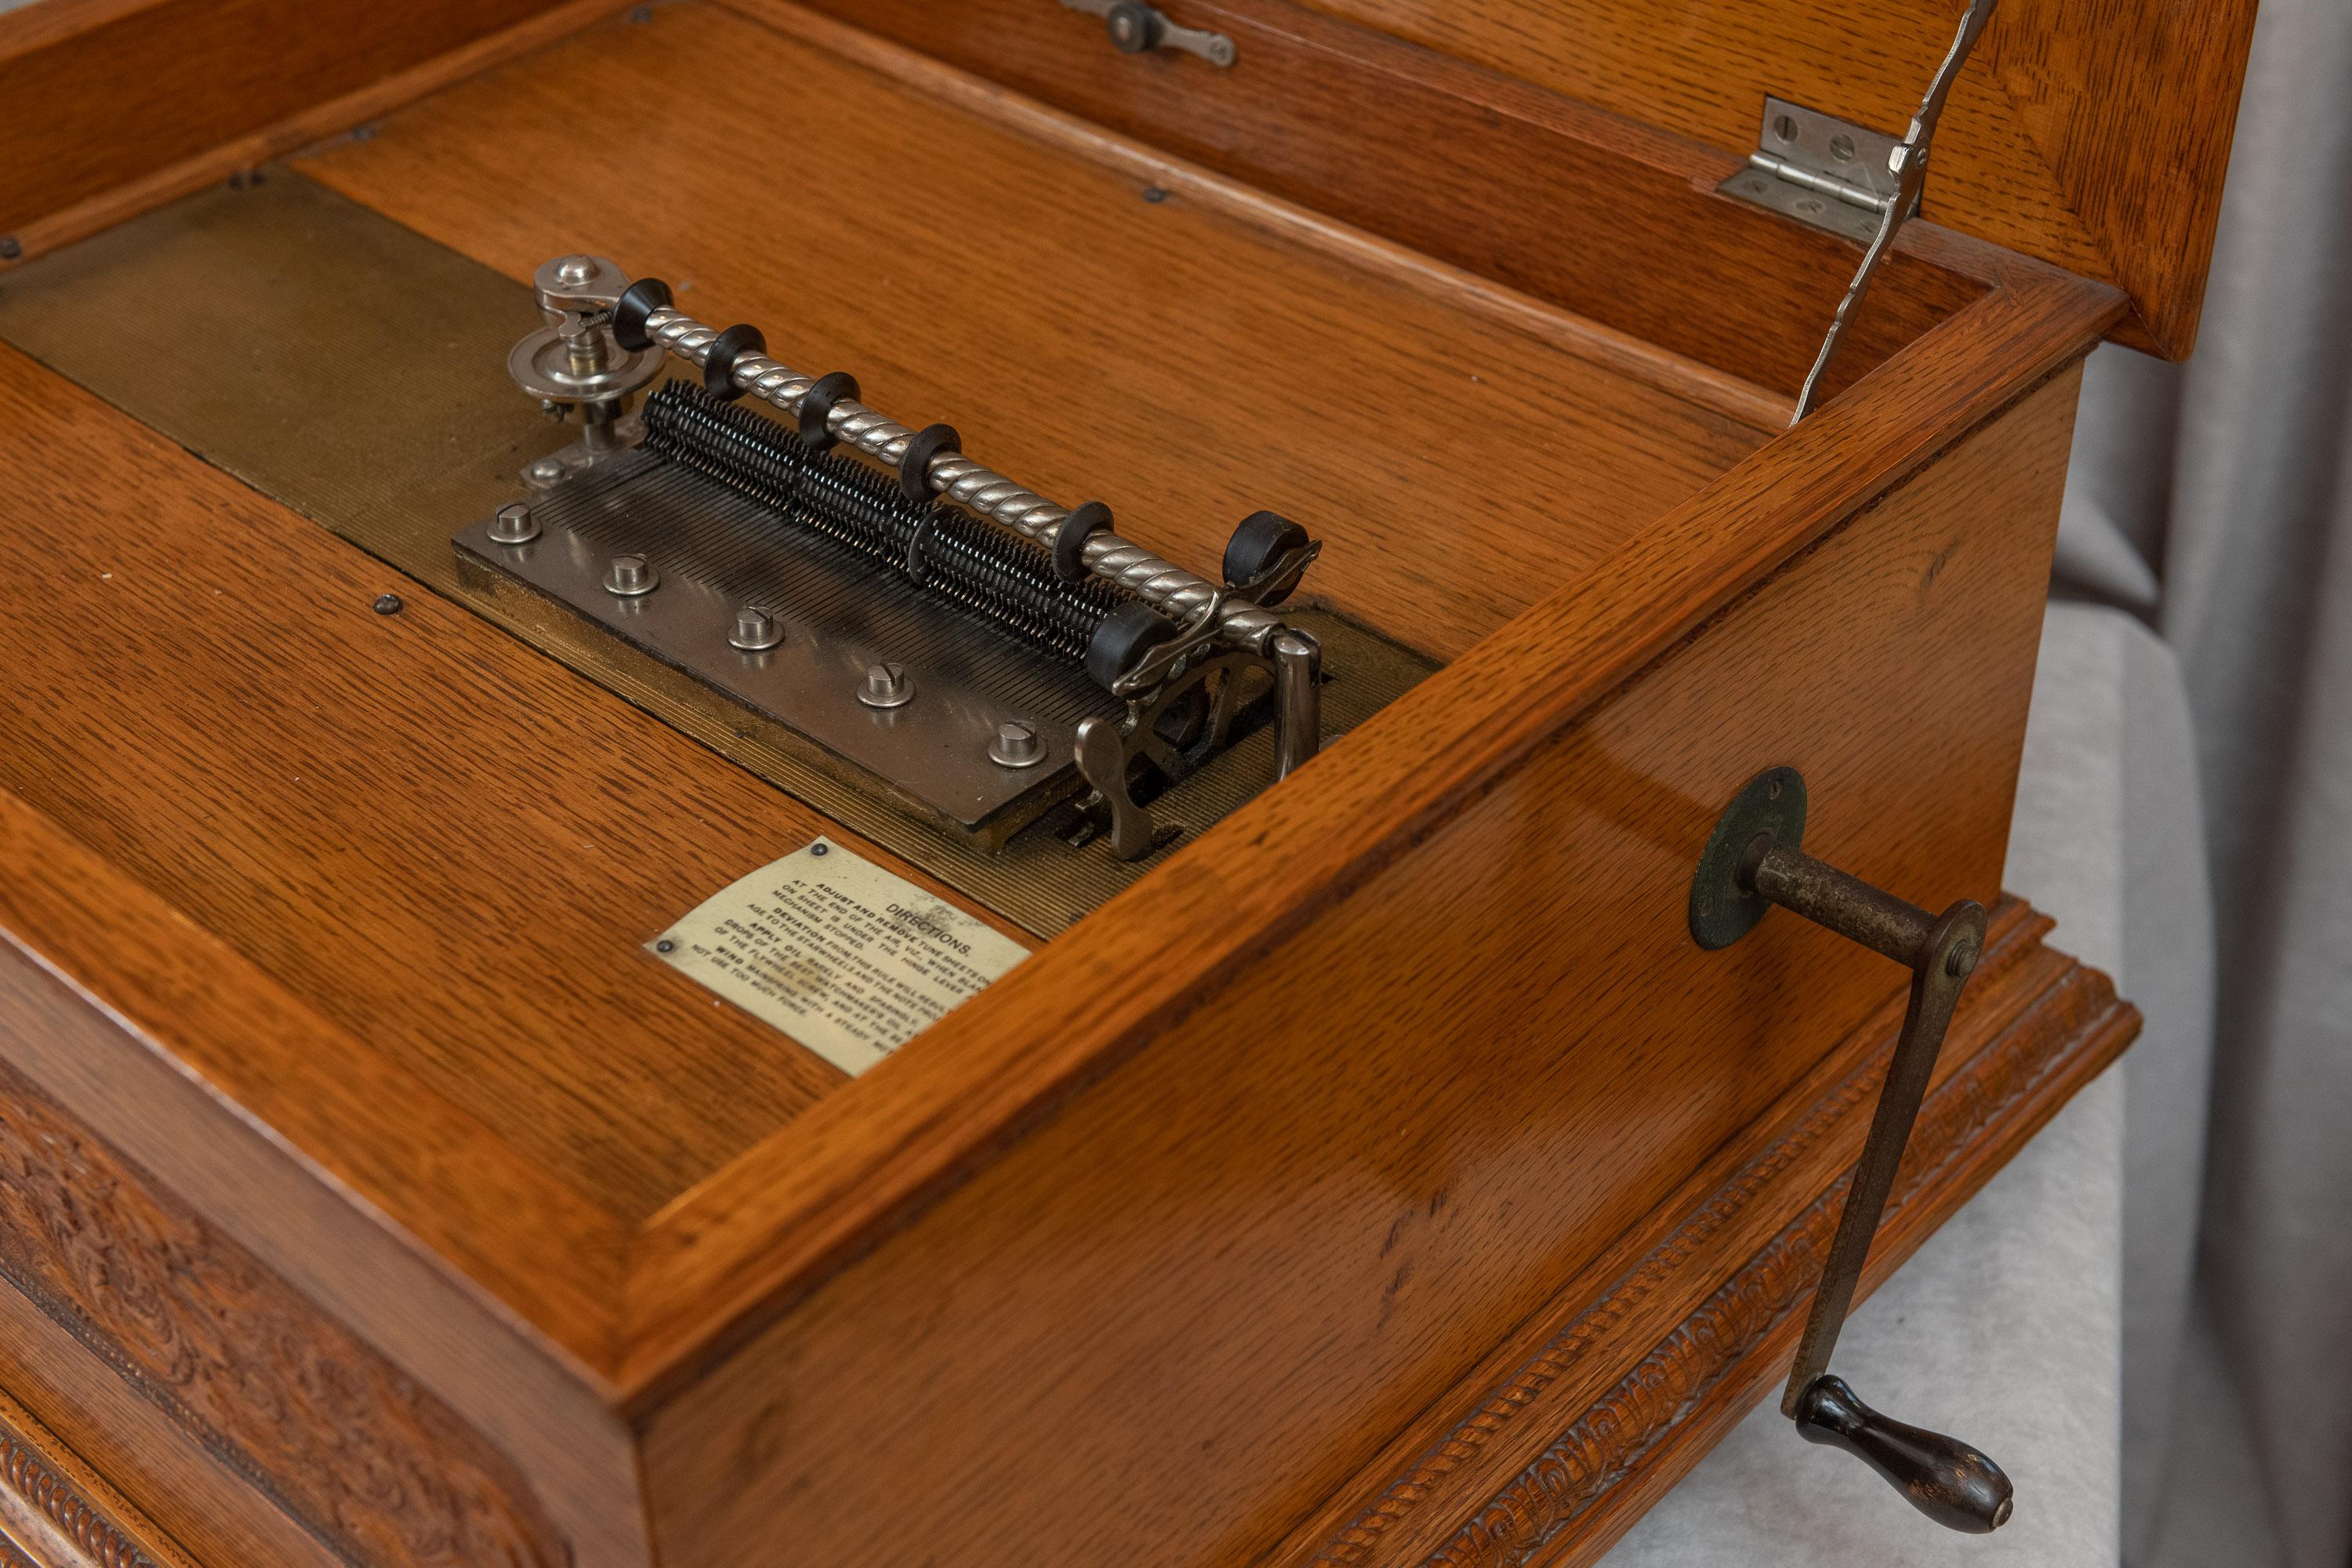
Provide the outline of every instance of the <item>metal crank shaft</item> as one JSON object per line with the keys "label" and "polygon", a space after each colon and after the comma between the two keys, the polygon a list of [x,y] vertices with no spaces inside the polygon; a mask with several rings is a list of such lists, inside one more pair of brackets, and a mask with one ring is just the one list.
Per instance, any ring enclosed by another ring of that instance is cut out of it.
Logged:
{"label": "metal crank shaft", "polygon": [[[1267,656],[1285,624],[1268,610],[1104,530],[1088,536],[1082,548],[1083,563],[1096,575],[1113,582],[1188,626],[1215,605],[1217,641]],[[957,451],[940,451],[930,457],[926,476],[933,491],[1049,547],[1071,510],[1031,491]],[[898,468],[916,432],[851,398],[833,403],[825,422],[829,435],[887,467]],[[732,383],[796,419],[816,380],[759,352],[742,352],[731,361]],[[700,368],[721,333],[672,307],[653,308],[645,317],[644,333],[654,344]]]}

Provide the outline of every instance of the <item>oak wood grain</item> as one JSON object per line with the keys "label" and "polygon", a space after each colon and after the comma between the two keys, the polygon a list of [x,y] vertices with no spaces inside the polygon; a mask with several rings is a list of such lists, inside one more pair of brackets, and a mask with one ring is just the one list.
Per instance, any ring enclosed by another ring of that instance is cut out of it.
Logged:
{"label": "oak wood grain", "polygon": [[206,1453],[163,1410],[142,1399],[61,1327],[13,1289],[0,1288],[0,1384],[112,1490],[123,1496],[206,1568],[349,1568],[283,1511],[257,1500],[249,1483]]}
{"label": "oak wood grain", "polygon": [[[1774,1109],[1770,1136],[1726,1146],[1662,1210],[1678,1216],[1670,1230],[1650,1225],[1627,1235],[1387,1447],[1381,1459],[1308,1517],[1266,1563],[1352,1568],[1430,1563],[1491,1567],[1594,1561],[1782,1375],[1850,1176],[1851,1138],[1839,1125],[1873,1106],[1902,1007],[1893,1000],[1859,1032],[1878,1043],[1859,1060],[1835,1052]],[[1937,1226],[2129,1042],[2140,1022],[2104,977],[2041,945],[2050,921],[2011,900],[1996,908],[1975,1013],[1950,1036],[1864,1274],[1865,1289],[1884,1280]],[[1724,1282],[1679,1320],[1671,1305],[1678,1275]],[[1596,1349],[1622,1335],[1651,1348],[1612,1383],[1622,1358],[1593,1366]],[[1768,1195],[1781,1182],[1820,1194],[1790,1215]]]}
{"label": "oak wood grain", "polygon": [[[2255,0],[2005,0],[1958,80],[1939,130],[1922,212],[1929,218],[2124,289],[2134,303],[2135,340],[2170,359],[2186,358],[2194,345],[2255,12]],[[1767,93],[1899,135],[1952,39],[1959,7],[1944,0],[1811,0],[1760,6],[1748,0],[1696,0],[1675,6],[1669,31],[1651,0],[1578,0],[1574,5],[1529,5],[1516,0],[1308,0],[1311,5],[1735,153],[1753,149]]]}
{"label": "oak wood grain", "polygon": [[308,1302],[57,1106],[12,1068],[0,1071],[0,1279],[45,1311],[279,1508],[346,1560],[393,1568],[499,1563],[520,1568],[562,1568],[571,1555],[517,1471],[444,1405]]}
{"label": "oak wood grain", "polygon": [[[974,1561],[1052,1564],[1247,1562],[1363,1466],[1396,1430],[1779,1100],[1887,997],[1890,965],[1803,921],[1771,922],[1725,953],[1699,952],[1685,929],[1689,874],[1722,806],[1762,766],[1792,763],[1809,780],[1808,849],[1922,901],[1996,898],[2076,386],[2059,375],[1563,732],[1293,936],[1251,954],[1142,1049],[739,1352],[648,1427],[647,1461],[663,1550],[697,1561],[757,1557],[786,1539],[808,1560],[918,1562],[950,1533]],[[987,1443],[940,1446],[941,1426],[989,1409]],[[1916,691],[1935,684],[1935,752],[1921,754]],[[834,1441],[825,1411],[860,1410],[857,1443]],[[919,1450],[927,1480],[916,1496],[893,1481]]]}
{"label": "oak wood grain", "polygon": [[183,1550],[12,1399],[0,1393],[0,1540],[12,1539],[22,1551],[60,1560],[39,1568],[195,1568]]}
{"label": "oak wood grain", "polygon": [[[16,254],[0,254],[0,272],[207,185],[238,176],[287,152],[359,128],[377,115],[499,61],[516,57],[606,16],[616,8],[614,0],[564,0],[526,12],[520,20],[331,97],[297,96],[301,106],[255,129],[161,163],[152,163],[143,149],[135,156],[142,172],[17,223],[8,236]],[[94,29],[117,16],[136,12],[136,25],[144,26],[150,11],[166,11],[168,23],[208,26],[222,19],[208,9],[160,0],[45,0],[38,5],[0,15],[0,61]],[[17,33],[6,34],[7,24],[23,19]],[[52,12],[68,14],[52,23],[44,20]]]}
{"label": "oak wood grain", "polygon": [[[1066,504],[1098,495],[1116,509],[1122,532],[1199,570],[1213,570],[1236,521],[1261,506],[1285,511],[1330,541],[1309,584],[1314,596],[1434,656],[1455,656],[1761,444],[1764,434],[1743,421],[1463,310],[1411,279],[1346,264],[1172,195],[1152,202],[1147,184],[717,8],[686,4],[658,10],[649,26],[598,29],[389,118],[373,139],[303,160],[302,173],[498,268],[523,278],[548,257],[586,247],[688,286],[681,303],[717,321],[761,323],[780,357],[806,370],[850,369],[874,405],[918,426],[944,418],[982,459]],[[603,104],[651,92],[664,110],[634,138],[583,145],[572,129]],[[572,179],[597,189],[593,205],[574,200]],[[828,156],[803,155],[823,133]]]}
{"label": "oak wood grain", "polygon": [[[165,1230],[101,1216],[76,1256],[125,1251],[105,1278],[128,1283],[177,1268],[184,1287],[131,1296],[154,1307],[154,1334],[226,1345],[173,1371],[243,1366],[245,1394],[267,1393],[271,1368],[336,1364],[357,1337],[520,1468],[583,1568],[645,1568],[647,1559],[634,1457],[595,1371],[611,1357],[621,1229],[350,1037],[303,1010],[255,968],[9,799],[10,945],[0,949],[0,1032],[8,1070],[38,1084],[53,1125],[103,1129],[110,1160],[144,1172],[151,1203],[131,1205],[131,1218],[176,1215]],[[229,1442],[140,1371],[132,1351],[109,1342],[121,1292],[99,1283],[87,1312],[49,1292],[52,1320],[9,1289],[0,1384],[39,1395],[43,1417],[137,1492],[167,1526],[218,1562],[304,1568],[346,1561],[268,1498],[315,1494],[317,1477],[273,1481],[252,1445]],[[190,1302],[242,1288],[257,1309],[174,1325]],[[56,1184],[37,1161],[0,1177],[11,1199],[35,1205]],[[155,1237],[191,1229],[205,1246],[158,1256]],[[57,966],[92,973],[108,1005],[63,979]],[[264,1426],[298,1400],[270,1397],[251,1413]],[[25,956],[25,930],[50,932],[41,964]],[[103,943],[89,948],[86,907],[104,911]],[[54,1248],[62,1224],[25,1238]],[[49,898],[14,899],[27,885]]]}
{"label": "oak wood grain", "polygon": [[[0,353],[12,542],[39,590],[0,616],[16,683],[0,692],[0,885],[14,1060],[162,1172],[153,1206],[228,1259],[162,1293],[175,1305],[324,1250],[277,1338],[347,1334],[493,1442],[588,1567],[766,1560],[784,1540],[811,1561],[1180,1562],[1272,1547],[1381,1468],[1386,1443],[1472,1381],[1517,1327],[1572,1299],[1616,1237],[1654,1241],[1711,1162],[1763,1150],[1790,1098],[1883,1040],[1885,966],[1787,921],[1709,961],[1680,939],[1678,885],[1721,797],[1766,761],[1804,765],[1822,803],[1815,846],[1915,898],[1993,893],[2079,356],[2126,309],[2117,291],[1921,229],[1848,395],[1769,445],[1737,379],[1803,334],[1785,323],[1711,360],[1556,316],[1532,288],[1498,293],[1220,187],[1194,170],[1146,201],[1149,162],[1004,100],[690,4],[455,88],[307,166],[332,184],[514,274],[575,246],[679,258],[678,280],[837,353],[894,412],[959,419],[976,448],[1076,497],[1109,456],[1146,480],[1136,532],[1201,558],[1238,512],[1305,489],[1360,557],[1328,591],[1458,662],[863,1079],[843,1083],[647,961],[635,943],[709,888],[804,837],[821,820],[428,595],[374,617],[383,571],[16,357]],[[1509,102],[1664,176],[1717,266],[1753,224],[1690,185],[1721,160],[1520,86]],[[1685,1272],[1578,1373],[1599,1400],[1704,1303],[1707,1280]],[[347,1204],[367,1205],[493,1300],[363,1268]],[[1491,74],[1391,41],[1399,78],[1484,115]],[[624,151],[578,137],[581,108],[642,97],[653,79],[674,104]],[[805,164],[777,79],[861,132],[835,161]],[[810,289],[777,256],[844,259],[870,291],[855,308]],[[2047,1056],[2092,1062],[2116,1037],[2053,1015],[2029,1031]],[[1633,258],[1681,253],[1594,229],[1600,278],[1639,294]],[[1438,447],[1413,420],[1437,384],[1480,416]],[[1819,1198],[1793,1184],[1748,1214],[1767,1240]],[[110,1109],[108,1070],[195,1079]],[[107,1220],[147,1268],[175,1244],[135,1215]],[[1949,714],[1927,756],[1909,700],[1930,677]],[[2054,1089],[1979,1130],[1996,1152],[2054,1102]],[[61,1302],[77,1278],[16,1251],[16,1272]],[[1186,331],[1102,306],[1176,299]],[[335,1514],[338,1479],[308,1479],[302,1515]],[[303,1224],[278,1212],[290,1174],[310,1182]],[[1944,1213],[1968,1166],[1912,1212]],[[241,1179],[267,1143],[276,1188]]]}
{"label": "oak wood grain", "polygon": [[[1403,279],[1473,315],[1492,319],[1570,353],[1734,416],[1771,434],[1787,426],[1794,400],[1583,315],[1572,314],[1493,279],[1214,172],[977,75],[789,0],[720,0],[724,5],[784,35],[1097,163],[1146,186],[1157,185],[1305,249],[1325,253],[1350,267]],[[1938,255],[1937,264],[1971,279],[1989,275],[1967,258]]]}
{"label": "oak wood grain", "polygon": [[[815,0],[815,8],[1241,181],[1786,395],[1800,385],[1860,252],[1851,242],[1714,194],[1714,186],[1741,165],[1737,155],[1279,0],[1201,3],[1187,14],[1234,37],[1241,58],[1230,72],[1171,56],[1111,56],[1097,25],[1061,8],[1013,0],[972,0],[947,8],[915,0]],[[1872,310],[1859,316],[1831,385],[1840,389],[1977,293],[1969,279],[1906,246],[1888,261]],[[772,26],[803,32],[805,9],[786,0],[729,0]]]}
{"label": "oak wood grain", "polygon": [[9,105],[12,154],[0,167],[0,235],[95,197],[484,38],[547,9],[551,0],[416,0],[396,6],[316,0],[171,0],[127,7],[117,0],[52,0],[20,16],[0,20],[0,101]]}
{"label": "oak wood grain", "polygon": [[[623,1381],[649,1396],[869,1246],[874,1225],[938,1196],[1016,1131],[1202,1005],[1250,963],[1330,907],[1356,897],[1379,871],[1705,620],[1879,496],[1930,464],[1952,440],[2082,353],[2122,309],[2115,291],[2026,266],[2007,285],[1635,538],[1582,584],[1554,595],[1361,727],[1300,777],[1313,786],[1271,790],[902,1051],[882,1070],[852,1085],[667,1208],[643,1242],[630,1284],[633,1352]],[[1058,1026],[1042,1040],[1027,1021],[1046,1013]]]}
{"label": "oak wood grain", "polygon": [[[26,591],[0,606],[12,677],[0,697],[12,743],[0,750],[0,783],[324,1016],[497,1128],[499,1136],[617,1218],[641,1218],[840,1082],[838,1070],[643,952],[638,945],[733,879],[834,828],[827,821],[110,411],[12,352],[0,352],[0,419],[20,437],[8,466],[14,503],[0,529],[27,569]],[[870,846],[849,847],[951,900],[955,895]],[[142,498],[136,509],[91,512],[92,493]],[[68,940],[74,916],[37,925],[45,943]],[[370,608],[391,589],[410,595],[400,615]]]}
{"label": "oak wood grain", "polygon": [[[0,1011],[9,1058],[29,1072],[59,1055],[93,1064],[117,1087],[116,1110],[128,1100],[128,1069],[109,1052],[146,1050],[298,1146],[332,1180],[353,1189],[482,1290],[523,1314],[555,1342],[593,1360],[613,1338],[609,1302],[619,1283],[625,1232],[614,1220],[514,1150],[506,1129],[484,1121],[475,1109],[438,1095],[402,1066],[300,1004],[248,960],[12,795],[0,795],[0,858],[10,873],[0,884]],[[103,990],[110,1017],[76,1002],[75,978]]]}

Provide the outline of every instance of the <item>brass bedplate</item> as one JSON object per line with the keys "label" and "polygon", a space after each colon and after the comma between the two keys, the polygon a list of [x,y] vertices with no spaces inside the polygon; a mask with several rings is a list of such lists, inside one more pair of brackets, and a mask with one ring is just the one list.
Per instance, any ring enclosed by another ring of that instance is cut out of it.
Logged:
{"label": "brass bedplate", "polygon": [[[595,501],[658,462],[631,450],[604,470],[577,474],[579,429],[542,419],[509,377],[508,351],[540,314],[531,289],[279,166],[176,203],[12,273],[0,287],[0,338],[430,588],[460,601],[573,668],[1036,933],[1049,936],[1126,887],[1163,855],[1261,790],[1280,766],[1271,692],[1239,685],[1215,718],[1235,720],[1229,744],[1209,749],[1150,806],[1157,832],[1135,858],[1113,854],[1108,809],[1093,809],[1074,752],[1076,727],[1089,715],[1107,721],[1121,704],[1072,669],[1014,669],[989,689],[1024,693],[1039,715],[1041,757],[1026,767],[999,767],[955,737],[969,811],[944,787],[926,800],[887,779],[887,762],[842,745],[860,714],[887,741],[891,711],[854,689],[869,663],[890,662],[891,647],[858,639],[858,616],[828,616],[830,644],[783,604],[783,647],[757,648],[764,627],[732,621],[750,604],[719,541],[664,588],[663,608],[638,626],[627,606],[661,599],[605,591],[614,557],[637,553],[626,530],[693,514],[676,496],[633,524]],[[1433,662],[1327,610],[1285,604],[1280,616],[1321,651],[1319,740],[1328,743],[1423,678]],[[826,721],[793,707],[822,656],[834,714]],[[541,518],[528,542],[502,544],[493,534],[521,502]],[[902,588],[880,583],[867,600],[881,622],[908,612]],[[848,574],[856,565],[821,544],[794,569]],[[1002,715],[964,703],[966,722],[993,727]],[[533,494],[551,460],[565,468],[563,483]],[[983,626],[963,651],[985,661],[992,639]],[[171,300],[173,330],[158,333],[154,300]],[[675,625],[676,636],[648,635],[653,620]],[[691,384],[658,395],[699,397]]]}

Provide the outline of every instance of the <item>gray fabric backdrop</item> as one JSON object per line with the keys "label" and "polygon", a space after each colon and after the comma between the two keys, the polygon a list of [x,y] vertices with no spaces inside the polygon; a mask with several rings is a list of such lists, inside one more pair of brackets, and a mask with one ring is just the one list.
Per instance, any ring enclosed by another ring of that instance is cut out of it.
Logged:
{"label": "gray fabric backdrop", "polygon": [[2199,1272],[2191,1308],[2126,1319],[2124,1530],[2127,1562],[2164,1568],[2221,1563],[2341,1568],[2352,1562],[2352,468],[2343,461],[2352,408],[2352,7],[2344,0],[2263,0],[2200,349],[2185,368],[2104,349],[2093,360],[2060,553],[2060,586],[2137,610],[2174,648],[2186,677],[2201,772],[2219,979],[2204,1182],[2192,1201],[2179,1126],[2198,1086],[2176,1081],[2149,1110],[2153,1124],[2174,1129],[2140,1171],[2138,1085],[2127,1111],[2126,1229],[2136,1257],[2195,1235]]}

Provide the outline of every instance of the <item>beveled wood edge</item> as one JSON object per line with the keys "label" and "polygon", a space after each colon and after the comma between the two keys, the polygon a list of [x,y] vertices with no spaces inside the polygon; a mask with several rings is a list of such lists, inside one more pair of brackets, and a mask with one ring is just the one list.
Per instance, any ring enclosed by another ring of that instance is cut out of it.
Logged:
{"label": "beveled wood edge", "polygon": [[[527,19],[162,168],[18,226],[13,232],[19,254],[0,259],[0,273],[208,185],[353,128],[457,81],[546,46],[623,11],[630,0],[566,0]],[[0,58],[60,44],[158,0],[78,0],[80,16],[23,26],[13,38],[4,25],[17,17],[35,19],[53,8],[77,6],[77,0],[50,0],[0,17]]]}
{"label": "beveled wood edge", "polygon": [[[1863,1024],[1758,1123],[1775,1130],[1759,1143],[1744,1137],[1618,1242],[1360,1473],[1362,1479],[1306,1520],[1259,1563],[1288,1568],[1400,1568],[1422,1563],[1522,1568],[1559,1545],[1577,1563],[1597,1558],[1785,1373],[1900,1019],[1897,999]],[[1874,1289],[2130,1041],[2140,1020],[2104,975],[2042,942],[2053,922],[2011,896],[2002,899],[1978,984],[1984,988],[1955,1028],[1874,1249],[1864,1289]],[[1650,1298],[1707,1261],[1709,1244],[1791,1178],[1804,1195],[1768,1210],[1790,1215],[1661,1335],[1625,1345]],[[1598,1510],[1603,1522],[1565,1543],[1561,1532]]]}
{"label": "beveled wood edge", "polygon": [[[0,1542],[12,1544],[38,1568],[197,1568],[193,1559],[5,1392],[0,1392]],[[24,1535],[49,1535],[79,1552],[71,1558],[42,1552],[43,1542],[13,1539]]]}
{"label": "beveled wood edge", "polygon": [[[1318,759],[1299,784],[1263,795],[920,1037],[662,1209],[633,1247],[619,1384],[635,1412],[657,1404],[687,1376],[841,1267],[1073,1094],[1197,1006],[1223,982],[1381,868],[1554,734],[1943,449],[2086,353],[2126,308],[2120,291],[2016,258],[1992,292],[1621,547],[1590,574],[1531,608],[1339,742],[1346,767]],[[1027,1019],[1054,1016],[1057,1029],[1041,1038]]]}
{"label": "beveled wood edge", "polygon": [[[1776,433],[1786,426],[1794,400],[1733,374],[1663,350],[1625,333],[1150,146],[791,0],[713,0],[723,9],[1114,172],[1174,192],[1240,224],[1380,277],[1393,279],[1580,360],[1716,411],[1758,429]],[[1695,166],[1691,177],[1710,188],[1740,164],[1694,143],[1671,149]],[[1906,244],[1906,248],[1971,277],[1995,251],[1989,247],[1954,258]]]}
{"label": "beveled wood edge", "polygon": [[[425,1262],[507,1328],[582,1373],[609,1363],[625,1227],[514,1150],[474,1113],[446,1100],[371,1046],[309,1008],[254,965],[11,793],[0,789],[0,962],[13,956],[54,980],[113,1026],[109,1042],[160,1061],[201,1089],[226,1132],[259,1137],[291,1158],[350,1206],[353,1218]],[[297,1045],[283,1059],[315,1061],[401,1096],[413,1121],[466,1152],[463,1163],[409,1160],[401,1184],[374,1178],[404,1152],[373,1148],[364,1127],[338,1118],[336,1107],[288,1092],[282,1079],[240,1070],[252,1058],[236,1043],[265,1033]],[[496,1236],[466,1230],[457,1220],[467,1213],[526,1215],[530,1222]]]}

